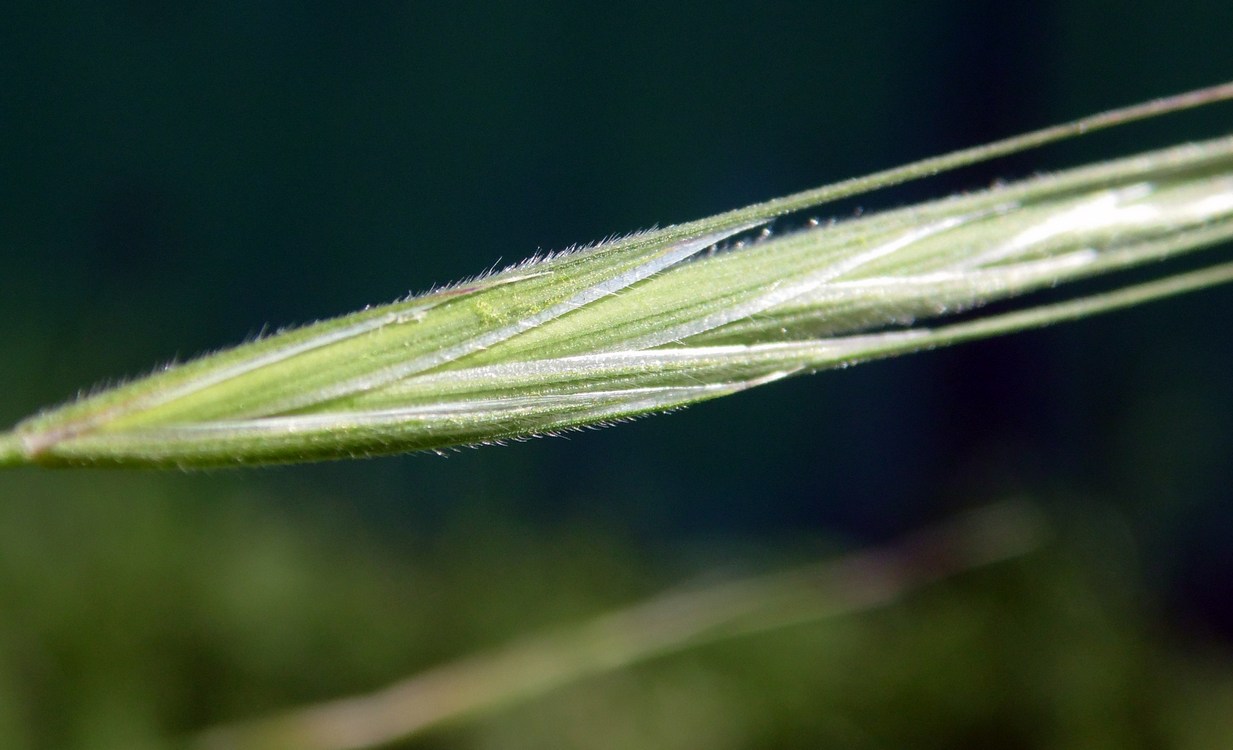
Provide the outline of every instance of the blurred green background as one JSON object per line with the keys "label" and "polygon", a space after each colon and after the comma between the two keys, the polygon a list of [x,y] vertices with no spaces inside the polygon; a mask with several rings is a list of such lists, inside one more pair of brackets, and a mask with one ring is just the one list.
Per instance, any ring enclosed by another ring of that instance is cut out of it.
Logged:
{"label": "blurred green background", "polygon": [[[1233,731],[1233,382],[1227,337],[1233,294],[1219,290],[1071,326],[809,377],[617,428],[499,448],[258,471],[185,474],[12,470],[0,474],[0,747],[154,747],[213,723],[367,689],[518,634],[630,602],[687,579],[760,571],[885,539],[956,511],[1010,496],[1028,497],[1051,513],[1057,538],[1035,555],[934,588],[886,610],[700,650],[569,688],[522,707],[431,734],[416,747],[997,747],[1024,748],[1229,747]],[[867,2],[657,4],[133,2],[7,2],[0,30],[0,315],[0,420],[6,424],[77,392],[278,327],[350,311],[544,251],[703,215],[1104,109],[1231,78],[1233,6],[1224,1],[1160,5],[1084,0],[1014,4]],[[1226,106],[1110,133],[836,207],[839,216],[1229,130]]]}

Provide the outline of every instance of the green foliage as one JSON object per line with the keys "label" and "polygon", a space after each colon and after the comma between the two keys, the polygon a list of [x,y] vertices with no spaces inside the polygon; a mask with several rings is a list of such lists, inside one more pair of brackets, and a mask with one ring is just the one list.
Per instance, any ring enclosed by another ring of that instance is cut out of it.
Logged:
{"label": "green foliage", "polygon": [[[411,551],[363,532],[352,520],[299,507],[293,515],[241,483],[186,496],[182,483],[134,475],[83,503],[88,478],[83,474],[54,482],[26,481],[21,496],[0,502],[0,746],[18,748],[172,748],[204,728],[376,686],[544,630],[586,628],[593,615],[642,599],[691,573],[677,565],[640,558],[628,540],[593,528],[530,529],[506,519],[461,513],[438,540]],[[1233,705],[1233,681],[1225,658],[1194,645],[1183,653],[1159,640],[1152,611],[1127,588],[1096,578],[1074,543],[1094,538],[1079,529],[1075,535],[1022,558],[936,584],[882,609],[725,640],[571,683],[398,746],[450,748],[508,747],[643,748],[877,747],[1208,748]],[[834,546],[825,540],[799,538],[774,545],[819,557]],[[759,569],[774,570],[794,561],[764,549]]]}

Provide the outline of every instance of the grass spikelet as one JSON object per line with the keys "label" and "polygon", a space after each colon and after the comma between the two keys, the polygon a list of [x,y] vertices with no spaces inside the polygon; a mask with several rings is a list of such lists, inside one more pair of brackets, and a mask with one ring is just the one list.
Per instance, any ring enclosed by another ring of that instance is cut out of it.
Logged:
{"label": "grass spikelet", "polygon": [[[1233,136],[1178,146],[841,222],[809,225],[794,231],[765,232],[773,219],[839,198],[1120,123],[1232,97],[1232,84],[1148,103],[696,221],[540,258],[411,299],[287,331],[189,362],[27,419],[0,437],[0,465],[25,463],[196,467],[332,459],[496,442],[606,423],[714,398],[793,375],[1072,319],[1232,280],[1233,262],[1058,303],[1026,303],[1021,309],[949,322],[943,317],[1003,299],[1188,253],[1233,238]],[[733,241],[756,232],[753,242]]]}

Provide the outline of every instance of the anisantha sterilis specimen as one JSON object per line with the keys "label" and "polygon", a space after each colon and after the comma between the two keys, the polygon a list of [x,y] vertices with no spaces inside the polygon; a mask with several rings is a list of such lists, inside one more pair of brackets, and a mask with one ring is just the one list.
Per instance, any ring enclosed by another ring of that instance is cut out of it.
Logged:
{"label": "anisantha sterilis specimen", "polygon": [[1015,310],[948,321],[944,316],[1002,299],[1215,246],[1233,236],[1233,136],[1158,150],[953,197],[832,223],[796,221],[803,226],[760,237],[770,222],[847,197],[1125,122],[1233,98],[1233,83],[1142,104],[695,221],[541,258],[425,295],[283,332],[161,371],[31,417],[0,437],[0,465],[100,465],[197,467],[333,459],[496,442],[596,425],[722,396],[784,377],[1044,325],[1233,280],[1233,261],[1059,302],[1025,304]]}

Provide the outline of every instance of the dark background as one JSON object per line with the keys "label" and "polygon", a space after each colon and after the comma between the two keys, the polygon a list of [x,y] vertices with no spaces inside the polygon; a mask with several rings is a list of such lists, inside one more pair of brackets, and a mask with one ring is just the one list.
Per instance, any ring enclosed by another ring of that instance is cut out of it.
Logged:
{"label": "dark background", "polygon": [[[574,3],[249,2],[6,3],[0,30],[0,198],[0,422],[9,423],[92,385],[142,373],[156,364],[234,343],[261,330],[348,312],[547,250],[700,216],[1117,106],[1233,78],[1229,2],[1154,4],[1080,0],[1018,4],[947,2],[624,4]],[[529,529],[614,529],[632,554],[671,559],[726,545],[773,545],[812,532],[853,545],[883,539],[959,509],[1014,495],[1029,496],[1065,517],[1095,514],[1119,529],[1115,537],[1075,541],[1093,561],[1110,563],[1183,639],[1233,639],[1233,384],[1228,339],[1233,297],[1226,288],[1060,328],[804,378],[635,424],[506,447],[315,466],[186,475],[11,470],[0,477],[0,499],[18,520],[49,504],[61,510],[156,483],[162,496],[246,498],[286,517],[344,514],[396,549],[426,545],[470,516],[491,514]],[[1228,132],[1229,106],[1091,137],[838,207],[837,214],[901,203],[1090,160]]]}

